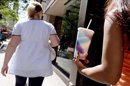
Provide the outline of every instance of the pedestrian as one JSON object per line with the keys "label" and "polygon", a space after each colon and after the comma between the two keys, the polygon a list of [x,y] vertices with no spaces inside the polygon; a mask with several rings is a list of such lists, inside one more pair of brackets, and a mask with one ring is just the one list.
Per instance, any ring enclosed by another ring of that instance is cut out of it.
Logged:
{"label": "pedestrian", "polygon": [[130,86],[130,0],[108,0],[107,3],[105,14],[104,29],[103,47],[102,55],[102,59],[101,64],[93,67],[88,67],[81,62],[79,58],[80,56],[78,55],[77,59],[73,60],[76,64],[77,68],[78,68],[80,73],[89,78],[101,83],[109,84],[113,86]]}
{"label": "pedestrian", "polygon": [[53,25],[52,24],[41,19],[43,15],[43,10],[41,4],[38,2],[34,1],[30,3],[27,8],[28,19],[24,21],[20,22],[20,21],[16,23],[12,32],[12,36],[7,48],[5,55],[3,66],[1,70],[2,75],[6,76],[7,73],[15,75],[16,79],[16,81],[15,86],[25,86],[26,80],[29,79],[29,86],[42,86],[42,83],[45,77],[52,75],[53,73],[51,59],[49,56],[50,53],[49,48],[49,39],[51,42],[51,46],[53,47],[58,46],[59,42],[59,39]]}

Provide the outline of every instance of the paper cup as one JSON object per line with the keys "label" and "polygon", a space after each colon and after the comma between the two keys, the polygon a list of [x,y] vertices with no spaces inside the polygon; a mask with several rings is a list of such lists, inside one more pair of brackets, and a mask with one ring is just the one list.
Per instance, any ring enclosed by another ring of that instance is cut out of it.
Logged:
{"label": "paper cup", "polygon": [[[76,42],[75,48],[74,57],[75,59],[77,57],[78,53],[81,55],[87,54],[89,49],[90,44],[94,33],[94,31],[92,30],[81,27],[79,27],[78,30]],[[82,55],[80,59],[84,60],[86,58],[83,58]]]}

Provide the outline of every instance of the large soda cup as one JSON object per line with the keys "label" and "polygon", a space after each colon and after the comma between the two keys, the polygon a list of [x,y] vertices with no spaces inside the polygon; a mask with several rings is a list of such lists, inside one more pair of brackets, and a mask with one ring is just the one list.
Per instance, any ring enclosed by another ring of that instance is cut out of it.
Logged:
{"label": "large soda cup", "polygon": [[[75,47],[74,58],[75,58],[79,55],[77,54],[82,55],[87,54],[89,49],[90,45],[94,32],[94,31],[86,28],[80,27],[79,26],[78,30],[76,42]],[[86,59],[81,56],[80,58],[81,60],[85,60]]]}

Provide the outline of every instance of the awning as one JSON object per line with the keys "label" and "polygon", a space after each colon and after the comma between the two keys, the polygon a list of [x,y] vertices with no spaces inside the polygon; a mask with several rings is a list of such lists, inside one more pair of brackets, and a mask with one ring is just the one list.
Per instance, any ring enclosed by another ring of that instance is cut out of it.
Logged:
{"label": "awning", "polygon": [[66,11],[66,6],[68,6],[64,4],[69,1],[67,0],[54,0],[50,1],[50,2],[47,7],[44,13],[49,15],[60,16],[62,17],[65,13]]}

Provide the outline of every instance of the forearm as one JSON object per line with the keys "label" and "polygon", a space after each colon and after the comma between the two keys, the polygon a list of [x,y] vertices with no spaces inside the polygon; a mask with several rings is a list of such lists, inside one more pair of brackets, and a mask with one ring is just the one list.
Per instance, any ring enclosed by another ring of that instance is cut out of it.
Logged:
{"label": "forearm", "polygon": [[[93,80],[106,84],[113,84],[113,80],[112,82],[113,79],[111,79],[112,77],[108,74],[110,74],[109,71],[111,71],[106,69],[101,65],[100,65],[93,67],[89,68],[85,68],[80,71],[82,75],[83,75]],[[111,78],[110,79],[110,77],[111,77]]]}
{"label": "forearm", "polygon": [[9,43],[6,50],[4,61],[3,66],[6,65],[8,65],[9,62],[14,52],[15,52],[16,46],[12,45],[13,44]]}

